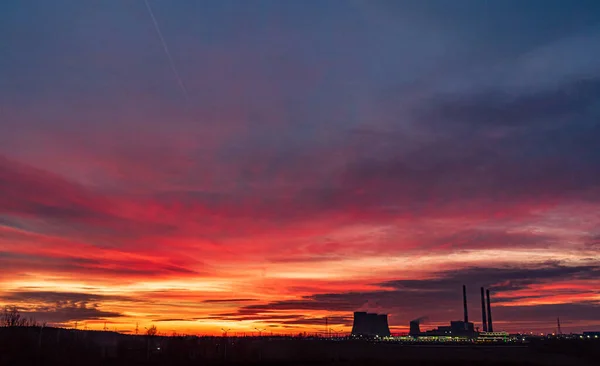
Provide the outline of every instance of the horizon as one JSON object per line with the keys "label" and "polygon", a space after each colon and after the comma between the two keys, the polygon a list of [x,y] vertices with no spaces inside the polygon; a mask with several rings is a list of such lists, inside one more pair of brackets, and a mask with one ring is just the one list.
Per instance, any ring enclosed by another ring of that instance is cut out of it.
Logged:
{"label": "horizon", "polygon": [[387,313],[391,331],[407,329],[411,319],[427,316],[425,330],[463,318],[461,285],[467,285],[470,321],[481,327],[480,287],[490,288],[495,330],[554,333],[558,317],[564,333],[600,330],[600,2],[591,0],[403,1],[209,1],[111,0],[92,3],[63,0],[0,3],[0,245],[0,307],[16,305],[24,316],[61,327],[136,329],[156,325],[161,332],[218,335],[230,327],[232,332],[314,333],[324,331],[326,321],[333,330],[351,332],[353,311]]}

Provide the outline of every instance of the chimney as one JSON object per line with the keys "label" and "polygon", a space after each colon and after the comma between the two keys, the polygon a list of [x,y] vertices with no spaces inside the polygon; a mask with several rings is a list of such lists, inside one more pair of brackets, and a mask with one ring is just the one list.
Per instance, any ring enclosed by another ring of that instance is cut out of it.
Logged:
{"label": "chimney", "polygon": [[463,285],[463,297],[464,313],[464,317],[465,327],[468,325],[466,325],[468,322],[468,317],[467,302],[466,287],[467,286]]}
{"label": "chimney", "polygon": [[481,287],[481,300],[482,320],[482,328],[484,332],[487,332],[487,328],[486,309],[486,305],[484,293],[484,289],[485,288]]}
{"label": "chimney", "polygon": [[492,318],[491,309],[490,294],[489,289],[486,290],[487,302],[487,307],[488,325],[488,330],[489,332],[493,332]]}

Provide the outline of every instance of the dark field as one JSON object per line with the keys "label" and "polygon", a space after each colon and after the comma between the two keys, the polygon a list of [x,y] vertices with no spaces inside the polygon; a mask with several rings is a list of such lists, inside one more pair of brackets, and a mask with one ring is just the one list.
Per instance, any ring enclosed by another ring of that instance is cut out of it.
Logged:
{"label": "dark field", "polygon": [[379,343],[346,340],[342,341],[283,338],[161,337],[131,336],[109,332],[81,331],[47,328],[40,332],[40,328],[0,328],[0,365],[183,365],[220,365],[224,364],[243,365],[439,365],[572,365],[576,366],[598,365],[600,358],[600,342],[591,340],[575,341],[560,340],[535,342],[523,345],[410,345],[395,343]]}

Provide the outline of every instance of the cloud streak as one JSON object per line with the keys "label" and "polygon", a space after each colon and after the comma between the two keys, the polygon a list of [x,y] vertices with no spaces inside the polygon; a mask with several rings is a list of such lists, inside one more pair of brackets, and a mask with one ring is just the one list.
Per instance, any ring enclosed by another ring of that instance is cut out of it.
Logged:
{"label": "cloud streak", "polygon": [[162,32],[159,26],[148,0],[144,0],[147,9],[161,43],[169,62],[170,67],[177,81],[178,85],[181,90],[184,97],[187,102],[188,98],[189,100],[187,91],[183,82],[176,67]]}

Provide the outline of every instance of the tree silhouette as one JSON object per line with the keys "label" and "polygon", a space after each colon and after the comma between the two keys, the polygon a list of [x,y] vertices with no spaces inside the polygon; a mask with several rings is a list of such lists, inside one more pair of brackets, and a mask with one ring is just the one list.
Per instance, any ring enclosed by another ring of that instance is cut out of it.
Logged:
{"label": "tree silhouette", "polygon": [[157,327],[154,325],[152,325],[149,329],[148,327],[146,334],[151,337],[157,335]]}
{"label": "tree silhouette", "polygon": [[25,325],[26,319],[22,318],[21,319],[21,315],[16,306],[5,306],[2,316],[1,322],[2,326],[9,327],[13,327],[18,326]]}

